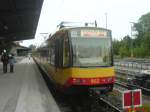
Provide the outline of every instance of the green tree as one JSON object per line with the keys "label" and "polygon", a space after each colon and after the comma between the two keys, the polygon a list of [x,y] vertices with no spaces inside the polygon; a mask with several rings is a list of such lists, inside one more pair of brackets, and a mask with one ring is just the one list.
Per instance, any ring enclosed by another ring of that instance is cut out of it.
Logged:
{"label": "green tree", "polygon": [[119,53],[120,57],[124,58],[122,57],[128,57],[129,53],[129,51],[125,46],[121,46],[119,50]]}
{"label": "green tree", "polygon": [[114,55],[118,56],[119,54],[119,49],[121,46],[120,41],[116,40],[113,40],[113,51]]}
{"label": "green tree", "polygon": [[137,57],[146,57],[150,56],[150,52],[149,54],[150,48],[150,13],[148,13],[143,15],[142,15],[139,20],[138,23],[137,22],[134,26],[138,33],[137,38],[136,37],[134,44],[135,42],[135,46],[134,53],[135,53]]}
{"label": "green tree", "polygon": [[142,57],[140,58],[150,57],[150,13],[146,13],[148,14],[145,14],[140,17],[138,22],[134,24],[134,27],[137,32],[138,32],[135,39],[131,39],[129,36],[125,36],[122,40],[118,41],[117,40],[113,40],[113,46],[114,54],[116,55],[120,55],[122,57],[127,57],[131,56],[131,52],[133,52],[133,56],[136,57]]}

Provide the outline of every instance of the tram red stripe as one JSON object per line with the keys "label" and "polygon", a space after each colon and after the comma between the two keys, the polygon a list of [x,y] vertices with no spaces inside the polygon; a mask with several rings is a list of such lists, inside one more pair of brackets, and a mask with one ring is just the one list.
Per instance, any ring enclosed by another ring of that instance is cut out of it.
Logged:
{"label": "tram red stripe", "polygon": [[115,77],[105,77],[101,78],[70,78],[67,83],[68,86],[75,85],[98,85],[109,84],[113,84],[115,81]]}

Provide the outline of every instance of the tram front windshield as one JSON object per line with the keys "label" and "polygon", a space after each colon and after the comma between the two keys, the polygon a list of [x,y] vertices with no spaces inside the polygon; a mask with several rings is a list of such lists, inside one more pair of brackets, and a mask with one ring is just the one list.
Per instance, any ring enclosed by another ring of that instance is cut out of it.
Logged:
{"label": "tram front windshield", "polygon": [[71,38],[73,47],[73,65],[79,67],[86,67],[103,66],[111,66],[111,39],[109,38],[85,38],[77,37],[75,38]]}

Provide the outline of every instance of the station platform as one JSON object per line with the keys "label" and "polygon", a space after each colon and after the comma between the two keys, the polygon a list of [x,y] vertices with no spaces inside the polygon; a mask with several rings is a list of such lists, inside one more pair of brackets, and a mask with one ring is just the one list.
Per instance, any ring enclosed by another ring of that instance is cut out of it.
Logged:
{"label": "station platform", "polygon": [[[17,62],[15,65],[14,73],[10,73],[8,70],[8,72],[4,74],[2,71],[2,64],[0,64],[0,112],[60,112],[60,110],[57,105],[46,85],[46,84],[35,63],[33,60],[33,59],[24,58],[20,59],[19,57],[19,62],[17,58]],[[9,71],[9,66],[8,69]]]}

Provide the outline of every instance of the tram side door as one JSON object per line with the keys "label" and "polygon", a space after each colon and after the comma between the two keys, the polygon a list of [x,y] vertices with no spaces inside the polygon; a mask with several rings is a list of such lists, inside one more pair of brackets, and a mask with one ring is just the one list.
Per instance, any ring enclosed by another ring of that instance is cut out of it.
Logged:
{"label": "tram side door", "polygon": [[61,62],[62,58],[61,60],[62,55],[61,57],[61,53],[62,49],[61,51],[62,47],[62,39],[59,39],[55,40],[55,71],[57,72],[58,69],[61,68]]}
{"label": "tram side door", "polygon": [[62,57],[63,51],[63,38],[59,38],[55,40],[55,75],[56,81],[60,82],[58,81],[61,80],[61,76],[60,78],[61,75],[59,74],[62,74],[62,61],[63,55]]}
{"label": "tram side door", "polygon": [[57,81],[62,84],[65,79],[66,81],[67,76],[65,75],[63,71],[64,69],[69,67],[70,65],[70,50],[69,43],[69,39],[67,35],[68,34],[63,34],[65,35],[61,35],[63,36],[61,37],[56,41],[55,54],[55,76]]}

